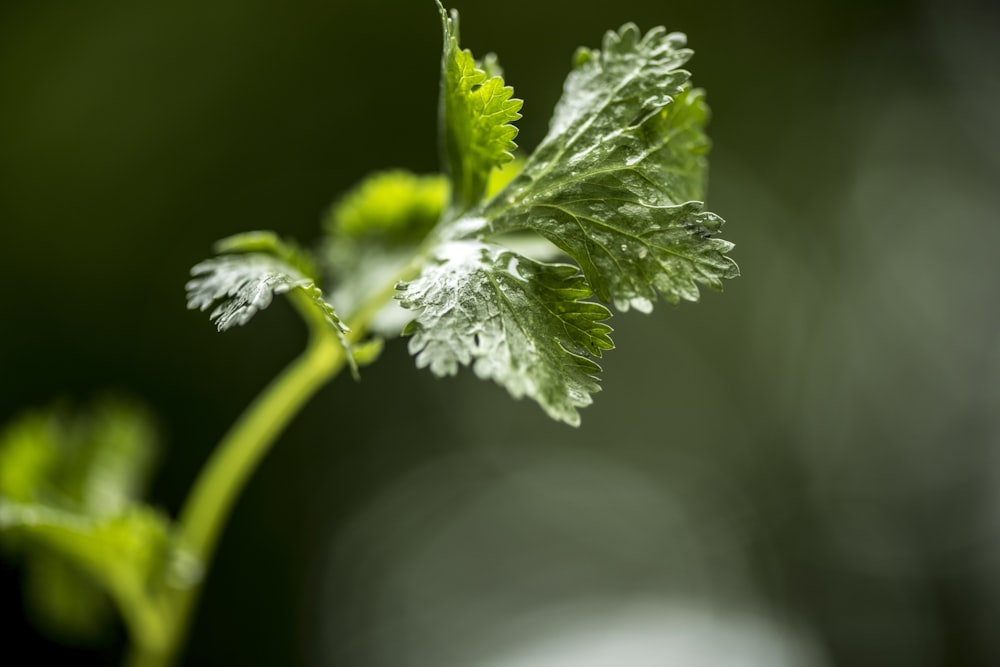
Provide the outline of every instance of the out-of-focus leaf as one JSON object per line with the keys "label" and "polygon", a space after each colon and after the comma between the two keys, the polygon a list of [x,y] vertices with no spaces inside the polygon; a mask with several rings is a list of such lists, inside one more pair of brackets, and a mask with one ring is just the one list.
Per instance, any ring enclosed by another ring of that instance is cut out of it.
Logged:
{"label": "out-of-focus leaf", "polygon": [[[326,233],[323,257],[330,280],[330,299],[346,318],[353,318],[361,307],[384,292],[386,284],[392,285],[412,260],[423,240],[439,221],[447,204],[449,185],[444,175],[418,175],[400,170],[392,170],[371,175],[342,197],[331,208],[323,225]],[[410,317],[397,302],[384,296],[385,304],[369,319],[367,329],[384,338],[396,337]]]}
{"label": "out-of-focus leaf", "polygon": [[107,401],[75,416],[58,411],[29,413],[7,428],[0,440],[0,535],[9,548],[26,558],[32,609],[66,635],[92,635],[107,619],[107,599],[95,593],[95,583],[111,595],[129,621],[141,626],[149,621],[139,617],[143,597],[163,582],[171,552],[172,538],[168,518],[138,501],[146,485],[155,451],[155,431],[145,411],[124,401]]}
{"label": "out-of-focus leaf", "polygon": [[331,237],[360,240],[372,238],[388,245],[396,245],[420,241],[439,220],[447,202],[449,188],[448,179],[442,175],[418,175],[402,170],[391,170],[372,174],[339,199],[331,208],[324,223],[326,233]]}

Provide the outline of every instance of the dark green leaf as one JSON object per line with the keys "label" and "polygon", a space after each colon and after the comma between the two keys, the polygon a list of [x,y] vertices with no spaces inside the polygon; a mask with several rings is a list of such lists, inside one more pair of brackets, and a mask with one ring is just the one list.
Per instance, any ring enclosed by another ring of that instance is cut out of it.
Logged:
{"label": "dark green leaf", "polygon": [[603,51],[581,50],[552,120],[550,132],[519,175],[503,192],[469,217],[480,222],[463,230],[463,236],[481,237],[485,234],[530,229],[542,235],[577,260],[597,296],[624,311],[631,307],[648,313],[658,292],[669,301],[698,300],[698,283],[719,289],[723,279],[738,276],[736,264],[725,255],[733,245],[715,237],[723,223],[719,216],[702,210],[708,142],[702,130],[708,114],[701,91],[687,89],[688,72],[677,68],[691,56],[681,35],[655,28],[643,37],[632,24],[606,36]]}

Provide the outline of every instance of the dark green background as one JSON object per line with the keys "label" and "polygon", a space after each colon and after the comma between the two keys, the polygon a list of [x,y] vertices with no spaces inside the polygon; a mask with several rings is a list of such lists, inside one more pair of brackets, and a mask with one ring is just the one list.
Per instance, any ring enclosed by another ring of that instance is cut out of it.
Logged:
{"label": "dark green background", "polygon": [[[222,542],[186,657],[187,665],[475,665],[484,645],[501,652],[522,641],[511,619],[555,618],[559,607],[606,608],[637,597],[718,610],[721,618],[763,619],[811,647],[818,665],[999,665],[1000,547],[998,532],[1000,322],[996,249],[1000,236],[1000,15],[986,3],[896,2],[514,2],[460,2],[464,44],[478,54],[495,50],[524,106],[519,144],[529,150],[541,137],[576,45],[597,45],[604,30],[627,21],[685,31],[697,55],[690,65],[714,109],[710,208],[723,216],[744,276],[701,303],[614,318],[618,349],[606,356],[603,391],[577,431],[546,420],[538,408],[468,376],[439,382],[414,366],[397,341],[357,384],[341,377],[310,404],[251,481]],[[166,445],[151,500],[174,512],[210,449],[245,404],[301,348],[305,333],[283,302],[242,330],[217,335],[205,315],[184,310],[186,271],[223,235],[262,227],[310,241],[330,200],[374,168],[437,169],[435,126],[440,27],[432,2],[299,2],[6,2],[0,5],[0,266],[0,421],[60,397],[83,403],[107,389],[142,398],[159,416]],[[102,651],[60,648],[24,620],[15,563],[3,564],[4,653],[23,647],[35,661],[70,659],[114,664],[117,643]]]}

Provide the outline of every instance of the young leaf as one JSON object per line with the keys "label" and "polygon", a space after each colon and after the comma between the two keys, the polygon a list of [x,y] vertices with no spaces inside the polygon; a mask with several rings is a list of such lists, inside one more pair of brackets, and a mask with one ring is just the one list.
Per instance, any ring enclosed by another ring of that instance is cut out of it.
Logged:
{"label": "young leaf", "polygon": [[390,170],[372,174],[339,199],[331,208],[324,222],[326,233],[336,240],[375,241],[391,246],[419,242],[438,223],[446,204],[449,187],[448,179],[441,175],[418,175],[402,170]]}
{"label": "young leaf", "polygon": [[293,242],[279,238],[275,233],[268,231],[252,231],[238,234],[217,241],[213,249],[218,253],[250,253],[254,252],[272,255],[301,272],[305,276],[315,282],[319,276],[316,266],[309,254]]}
{"label": "young leaf", "polygon": [[209,318],[216,323],[219,332],[237,325],[243,326],[258,312],[268,307],[272,301],[273,295],[286,293],[294,289],[300,289],[323,311],[331,313],[331,324],[343,333],[343,329],[331,306],[324,301],[321,293],[313,281],[284,261],[271,255],[260,253],[249,253],[234,255],[224,255],[201,262],[193,267],[191,272],[194,277],[187,283],[188,299],[187,308],[204,311],[217,303]]}
{"label": "young leaf", "polygon": [[[385,291],[386,284],[392,285],[417,252],[419,245],[438,222],[447,204],[449,185],[447,177],[440,175],[417,175],[400,169],[372,174],[339,199],[330,209],[324,220],[326,239],[322,254],[331,282],[330,299],[346,318],[353,317],[364,304]],[[397,301],[388,300],[368,323],[368,329],[379,336],[396,337],[410,317]]]}
{"label": "young leaf", "polygon": [[314,307],[331,328],[346,351],[352,373],[357,377],[357,368],[346,335],[349,331],[334,309],[324,298],[321,290],[305,272],[311,269],[311,263],[293,246],[269,232],[252,232],[229,237],[216,243],[216,251],[224,254],[197,264],[191,270],[192,278],[186,285],[188,299],[186,307],[203,311],[217,303],[209,318],[216,322],[219,331],[224,331],[235,325],[244,325],[258,312],[268,307],[274,295],[298,290],[310,306]]}
{"label": "young leaf", "polygon": [[459,365],[471,364],[479,378],[496,380],[516,398],[526,395],[536,400],[551,417],[574,425],[579,423],[578,408],[592,403],[590,394],[600,390],[595,375],[601,368],[590,358],[614,347],[608,334],[612,329],[601,322],[611,315],[602,305],[582,301],[592,293],[574,266],[538,263],[499,246],[469,241],[446,243],[437,249],[435,259],[418,279],[401,287],[402,304],[418,311],[405,333],[412,334],[409,346],[419,367],[429,367],[437,375],[455,375]]}
{"label": "young leaf", "polygon": [[448,12],[439,2],[444,38],[442,58],[441,93],[439,113],[442,149],[452,184],[452,200],[455,211],[459,213],[477,204],[483,198],[491,171],[513,159],[517,129],[511,124],[520,118],[521,100],[512,97],[514,89],[504,84],[495,56],[488,57],[481,67],[469,51],[459,47],[459,21],[457,11]]}

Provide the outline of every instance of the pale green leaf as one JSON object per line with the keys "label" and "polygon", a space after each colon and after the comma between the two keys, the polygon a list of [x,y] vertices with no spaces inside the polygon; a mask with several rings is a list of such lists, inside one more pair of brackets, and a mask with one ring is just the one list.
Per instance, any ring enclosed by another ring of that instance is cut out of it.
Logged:
{"label": "pale green leaf", "polygon": [[7,501],[0,497],[0,532],[8,534],[26,547],[28,559],[34,558],[32,552],[41,554],[41,561],[35,564],[35,576],[52,575],[54,569],[61,571],[63,595],[58,596],[46,587],[33,587],[41,597],[34,602],[55,622],[62,622],[64,630],[67,623],[78,623],[81,610],[68,606],[66,596],[80,595],[79,601],[91,599],[90,613],[96,616],[104,610],[100,600],[89,594],[93,581],[101,585],[116,602],[125,618],[137,632],[149,632],[148,619],[143,616],[149,595],[166,581],[174,545],[169,520],[161,513],[137,503],[109,514],[89,513],[82,508],[64,509],[41,503],[28,504]]}
{"label": "pale green leaf", "polygon": [[94,593],[95,582],[109,592],[127,615],[142,606],[141,599],[162,576],[171,552],[169,522],[163,515],[137,502],[146,485],[155,449],[155,433],[148,415],[141,408],[122,400],[107,400],[77,414],[56,410],[30,413],[12,423],[0,438],[0,535],[9,546],[22,551],[26,560],[32,608],[65,633],[94,633],[107,609],[104,598]]}
{"label": "pale green leaf", "polygon": [[[330,280],[329,298],[346,318],[353,318],[362,306],[384,293],[386,284],[392,285],[412,260],[420,244],[438,222],[447,204],[449,188],[448,178],[442,175],[418,175],[402,170],[391,170],[372,174],[339,199],[331,208],[323,222],[326,233],[323,258]],[[368,322],[368,329],[387,338],[397,336],[408,319],[408,315],[395,300],[389,299]]]}
{"label": "pale green leaf", "polygon": [[512,97],[514,90],[503,82],[495,56],[489,55],[481,66],[477,63],[469,50],[460,49],[458,13],[454,11],[450,13],[439,3],[444,35],[441,78],[440,125],[443,152],[452,184],[452,199],[456,212],[464,211],[478,203],[484,196],[491,171],[513,159],[517,129],[512,123],[520,118],[521,100]]}
{"label": "pale green leaf", "polygon": [[428,367],[437,375],[454,375],[461,365],[471,365],[478,377],[497,381],[516,398],[527,396],[537,401],[551,417],[575,425],[580,421],[577,409],[592,403],[591,394],[599,390],[596,375],[600,368],[593,358],[614,346],[608,336],[611,328],[601,322],[611,315],[602,305],[582,301],[592,293],[575,266],[538,263],[499,246],[468,241],[443,244],[436,250],[435,257],[418,279],[401,287],[400,298],[405,306],[418,311],[407,332],[412,335],[409,345],[419,367]]}
{"label": "pale green leaf", "polygon": [[83,508],[88,512],[101,513],[116,511],[141,495],[147,483],[157,447],[155,430],[151,418],[143,408],[127,400],[106,398],[87,410],[76,413],[60,409],[29,412],[7,426],[0,438],[0,495],[12,501],[57,503]]}
{"label": "pale green leaf", "polygon": [[389,170],[370,175],[344,195],[331,208],[324,223],[326,233],[335,239],[360,241],[371,240],[390,245],[419,242],[439,220],[447,202],[449,187],[447,178],[442,175],[419,175],[403,170]]}
{"label": "pale green leaf", "polygon": [[381,355],[384,350],[385,342],[382,338],[375,337],[354,346],[353,350],[355,359],[359,366],[366,366],[375,362]]}
{"label": "pale green leaf", "polygon": [[108,514],[84,512],[82,508],[62,509],[43,503],[28,504],[0,500],[0,530],[15,530],[28,537],[36,544],[43,544],[100,580],[112,590],[134,592],[147,585],[153,571],[165,566],[169,540],[169,521],[160,513],[137,503]]}
{"label": "pale green leaf", "polygon": [[[34,412],[23,415],[6,427],[0,439],[0,496],[18,502],[30,502],[36,499],[49,483],[49,479],[66,458],[62,443],[66,440],[64,433],[65,427],[61,421],[48,413]],[[59,492],[69,495],[68,489]]]}

